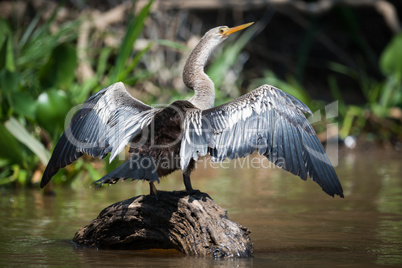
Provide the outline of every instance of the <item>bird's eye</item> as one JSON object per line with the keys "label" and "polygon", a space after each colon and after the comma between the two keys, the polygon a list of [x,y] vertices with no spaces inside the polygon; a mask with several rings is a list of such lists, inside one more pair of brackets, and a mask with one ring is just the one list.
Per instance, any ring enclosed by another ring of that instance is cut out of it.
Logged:
{"label": "bird's eye", "polygon": [[225,32],[224,28],[220,28],[219,30],[220,34],[223,34]]}

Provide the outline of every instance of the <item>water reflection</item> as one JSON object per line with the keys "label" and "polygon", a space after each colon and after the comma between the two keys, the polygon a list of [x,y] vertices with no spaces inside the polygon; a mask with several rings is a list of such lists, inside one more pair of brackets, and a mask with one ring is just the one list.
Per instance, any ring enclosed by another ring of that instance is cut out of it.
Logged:
{"label": "water reflection", "polygon": [[155,267],[190,267],[188,268],[208,267],[212,265],[218,265],[221,267],[235,267],[249,265],[253,263],[253,259],[238,259],[216,260],[209,258],[188,257],[177,251],[173,250],[160,250],[138,251],[125,251],[121,250],[111,251],[103,250],[105,251],[99,251],[95,249],[77,249],[75,252],[82,262],[99,265],[113,267],[117,265],[125,267],[136,267],[140,266]]}
{"label": "water reflection", "polygon": [[[345,191],[345,199],[328,197],[313,181],[305,182],[280,170],[246,167],[242,169],[234,168],[232,163],[230,168],[199,168],[193,175],[193,186],[207,193],[220,205],[228,210],[229,217],[250,229],[255,252],[254,258],[244,259],[218,260],[188,257],[176,251],[170,250],[134,251],[116,251],[75,248],[70,240],[79,228],[89,223],[107,205],[148,191],[148,184],[139,182],[129,182],[121,183],[99,190],[83,187],[75,190],[69,189],[56,189],[57,195],[53,197],[43,196],[39,190],[0,190],[0,267],[14,265],[35,266],[39,265],[50,266],[64,265],[95,266],[133,266],[146,265],[172,267],[182,266],[195,267],[216,265],[224,267],[243,266],[266,266],[270,264],[277,266],[318,266],[341,264],[402,264],[402,168],[400,164],[400,153],[371,152],[359,155],[349,155],[342,157],[336,169]],[[183,189],[181,175],[178,173],[162,181],[158,188],[165,190]]]}

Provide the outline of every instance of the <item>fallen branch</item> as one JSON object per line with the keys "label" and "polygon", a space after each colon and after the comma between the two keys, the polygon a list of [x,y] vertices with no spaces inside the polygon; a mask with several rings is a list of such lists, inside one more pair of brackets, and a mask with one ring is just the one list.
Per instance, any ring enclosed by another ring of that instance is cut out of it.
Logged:
{"label": "fallen branch", "polygon": [[188,255],[223,257],[248,257],[253,255],[253,249],[248,229],[228,219],[226,210],[217,205],[207,194],[201,192],[191,195],[184,192],[159,192],[158,199],[152,196],[140,196],[116,203],[106,208],[88,225],[80,229],[72,241],[78,245],[100,248],[119,249],[135,249],[139,250],[150,249],[176,249]]}

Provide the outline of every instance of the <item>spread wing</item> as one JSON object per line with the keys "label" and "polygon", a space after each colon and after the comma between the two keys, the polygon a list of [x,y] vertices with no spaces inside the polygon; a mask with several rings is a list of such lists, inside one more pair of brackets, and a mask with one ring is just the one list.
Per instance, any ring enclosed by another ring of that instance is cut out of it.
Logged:
{"label": "spread wing", "polygon": [[72,163],[84,154],[90,155],[94,157],[104,158],[109,153],[111,153],[110,162],[121,152],[131,139],[137,135],[143,128],[149,124],[152,119],[153,115],[157,110],[132,97],[126,90],[123,83],[119,82],[101,90],[89,98],[75,115],[59,140],[55,148],[43,175],[40,187],[44,187],[58,170]]}
{"label": "spread wing", "polygon": [[328,194],[332,196],[336,194],[343,197],[343,190],[336,174],[314,130],[303,113],[312,113],[307,106],[294,97],[274,87],[267,85],[263,85],[255,90],[223,105],[206,110],[193,110],[186,115],[184,128],[185,132],[182,141],[180,154],[182,170],[186,168],[191,158],[196,159],[209,153],[212,161],[222,161],[227,158],[232,159],[246,156],[256,151],[260,154],[266,156],[272,163],[306,181],[308,174]]}

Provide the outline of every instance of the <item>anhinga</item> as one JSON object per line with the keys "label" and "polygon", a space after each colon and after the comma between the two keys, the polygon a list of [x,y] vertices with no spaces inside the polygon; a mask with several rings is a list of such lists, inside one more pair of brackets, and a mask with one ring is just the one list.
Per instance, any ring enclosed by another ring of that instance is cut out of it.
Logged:
{"label": "anhinga", "polygon": [[155,109],[132,97],[126,90],[123,83],[119,82],[101,90],[89,98],[73,118],[55,148],[42,178],[41,187],[45,186],[56,172],[85,154],[95,157],[103,158],[111,152],[110,162],[129,144],[130,159],[96,182],[114,184],[121,178],[142,179],[149,181],[152,196],[157,194],[154,182],[176,170],[182,169],[185,187],[188,192],[194,192],[190,180],[190,174],[198,157],[209,154],[213,162],[244,157],[256,151],[283,169],[306,180],[308,174],[330,196],[338,195],[343,197],[343,190],[336,174],[314,130],[304,114],[312,112],[307,106],[294,97],[270,85],[264,85],[228,103],[214,107],[215,92],[213,81],[204,73],[204,67],[212,51],[230,35],[251,25],[251,23],[231,28],[224,26],[213,28],[205,34],[191,53],[184,67],[183,78],[185,85],[195,91],[194,96],[187,101],[183,100],[177,101],[163,109]]}

